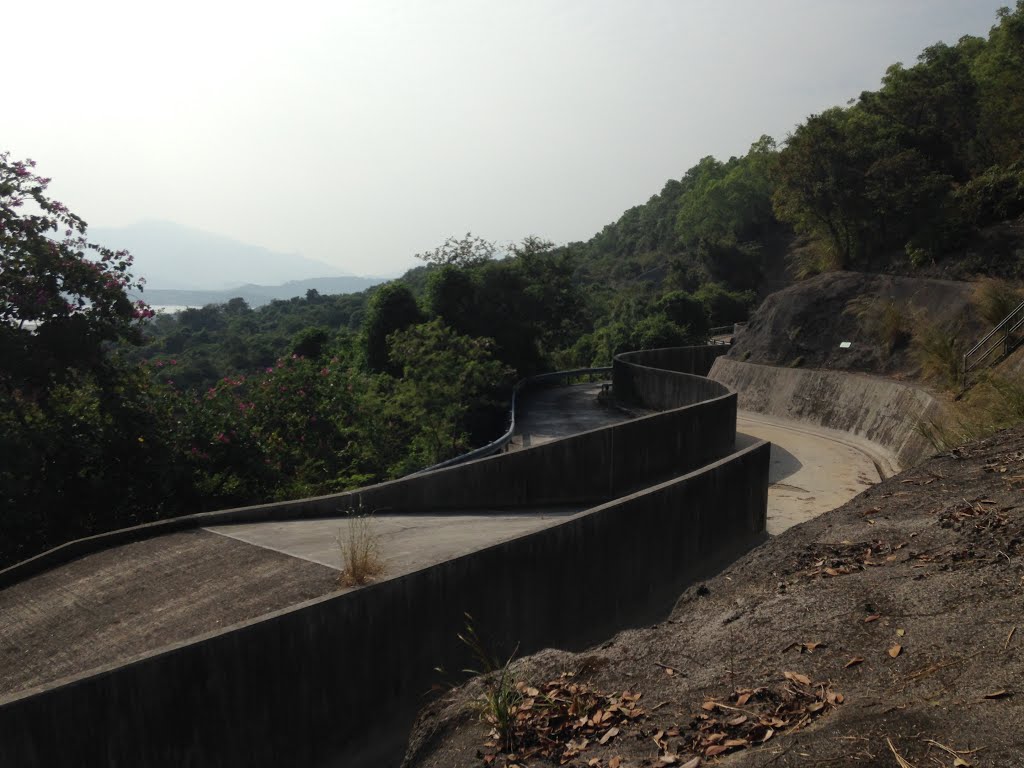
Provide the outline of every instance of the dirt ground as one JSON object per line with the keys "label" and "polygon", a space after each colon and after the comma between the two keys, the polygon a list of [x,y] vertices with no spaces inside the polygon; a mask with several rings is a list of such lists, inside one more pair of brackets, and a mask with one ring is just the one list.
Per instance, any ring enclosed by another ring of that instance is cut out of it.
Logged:
{"label": "dirt ground", "polygon": [[498,678],[479,678],[425,708],[411,737],[406,767],[571,765],[607,768],[716,765],[758,768],[792,766],[969,766],[984,767],[1024,766],[1024,440],[1024,428],[1017,428],[930,460],[861,493],[847,504],[766,542],[715,577],[685,591],[668,620],[651,628],[624,632],[599,647],[577,654],[551,650],[515,662],[511,668],[520,708],[511,715],[510,750],[482,717],[481,696]]}
{"label": "dirt ground", "polygon": [[339,589],[337,570],[204,531],[190,531],[138,542],[89,555],[0,591],[0,697],[115,662],[122,663],[137,655],[238,623]]}

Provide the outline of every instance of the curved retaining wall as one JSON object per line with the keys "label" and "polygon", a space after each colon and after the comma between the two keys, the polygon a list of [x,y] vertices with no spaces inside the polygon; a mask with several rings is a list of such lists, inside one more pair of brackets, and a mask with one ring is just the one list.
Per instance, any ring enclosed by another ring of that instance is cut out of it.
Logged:
{"label": "curved retaining wall", "polygon": [[716,359],[728,352],[729,347],[724,345],[711,345],[699,347],[665,348],[622,353],[613,360],[613,390],[617,399],[655,410],[664,410],[731,394],[731,389],[706,377]]}
{"label": "curved retaining wall", "polygon": [[[385,765],[397,763],[404,749],[404,735],[430,687],[440,680],[433,668],[463,669],[469,661],[456,637],[469,611],[496,653],[525,653],[551,646],[577,648],[667,613],[683,585],[764,537],[770,445],[760,443],[696,469],[687,465],[724,448],[735,434],[735,394],[719,394],[710,400],[525,450],[341,495],[372,505],[479,504],[507,492],[532,501],[581,494],[620,493],[627,486],[667,471],[677,477],[606,502],[550,527],[379,584],[314,600],[114,666],[0,699],[0,765],[93,766],[170,766]],[[667,391],[667,380],[684,374],[622,362],[639,391]],[[340,496],[290,504],[292,510],[337,512]],[[232,511],[236,518],[280,514],[282,505]],[[706,386],[686,375],[680,390]]]}
{"label": "curved retaining wall", "polygon": [[942,404],[924,390],[885,379],[839,372],[771,367],[719,357],[711,369],[708,377],[729,387],[738,394],[740,409],[776,416],[794,419],[837,430],[848,432],[883,446],[895,455],[901,468],[912,466],[936,451],[917,427],[924,421],[941,421],[943,410]]}

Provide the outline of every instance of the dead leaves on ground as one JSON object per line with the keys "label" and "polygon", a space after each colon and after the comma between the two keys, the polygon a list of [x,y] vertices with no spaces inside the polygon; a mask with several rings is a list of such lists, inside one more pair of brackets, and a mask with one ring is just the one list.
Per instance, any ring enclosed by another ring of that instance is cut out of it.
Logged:
{"label": "dead leaves on ground", "polygon": [[[844,697],[825,682],[813,682],[809,676],[796,671],[785,671],[781,682],[773,686],[737,689],[724,699],[707,699],[686,727],[674,726],[651,733],[641,726],[648,714],[640,703],[641,693],[604,694],[566,675],[537,687],[516,684],[523,699],[514,714],[516,750],[504,765],[520,764],[533,758],[544,758],[560,766],[580,760],[589,766],[614,768],[622,763],[620,757],[586,759],[582,754],[588,747],[607,746],[622,738],[652,738],[659,752],[655,765],[695,768],[710,758],[761,745],[780,735],[798,730],[843,704]],[[496,739],[486,743],[487,753],[477,753],[487,766],[494,764],[500,750]]]}
{"label": "dead leaves on ground", "polygon": [[842,694],[834,692],[829,684],[824,682],[814,683],[806,674],[787,670],[783,675],[786,682],[776,686],[737,690],[725,701],[711,699],[704,703],[702,710],[689,725],[695,733],[685,746],[692,752],[703,757],[710,757],[763,744],[778,734],[797,730],[834,709],[845,701]]}
{"label": "dead leaves on ground", "polygon": [[809,578],[828,578],[846,575],[874,567],[884,566],[899,559],[898,551],[906,547],[907,543],[893,545],[881,540],[875,540],[870,542],[829,544],[820,543],[810,546],[798,564],[798,569],[804,571],[803,575]]}
{"label": "dead leaves on ground", "polygon": [[[607,745],[621,733],[622,729],[646,715],[645,710],[638,704],[642,694],[625,691],[620,694],[606,694],[595,690],[585,683],[575,681],[571,675],[566,675],[535,688],[520,682],[516,687],[523,698],[513,711],[512,741],[516,746],[515,754],[508,757],[513,761],[544,757],[563,766],[572,761],[592,744]],[[488,766],[495,760],[499,741],[493,740],[484,745],[491,751],[480,756]]]}

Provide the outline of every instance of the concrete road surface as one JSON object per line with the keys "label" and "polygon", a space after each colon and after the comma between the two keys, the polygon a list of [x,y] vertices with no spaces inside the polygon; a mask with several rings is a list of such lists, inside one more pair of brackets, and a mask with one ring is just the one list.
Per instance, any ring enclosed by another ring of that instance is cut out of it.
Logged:
{"label": "concrete road surface", "polygon": [[[840,505],[881,479],[880,472],[887,477],[897,471],[896,458],[883,448],[849,434],[794,421],[741,411],[738,415],[738,448],[749,444],[754,438],[772,442],[768,518],[768,532],[773,535]],[[630,418],[625,412],[597,402],[601,384],[581,384],[568,387],[557,387],[530,393],[518,421],[512,448],[527,447],[598,427],[617,423]]]}
{"label": "concrete road surface", "polygon": [[791,420],[779,419],[741,410],[737,419],[737,447],[741,447],[758,438],[772,442],[767,532],[774,535],[841,505],[881,479],[879,468],[888,476],[896,467],[895,458],[880,447],[845,433],[815,427]]}
{"label": "concrete road surface", "polygon": [[620,422],[629,418],[623,411],[599,402],[598,397],[603,385],[599,383],[586,383],[568,386],[559,386],[527,391],[518,408],[516,429],[511,446],[512,450],[526,448],[578,433]]}
{"label": "concrete road surface", "polygon": [[[477,550],[556,523],[580,511],[584,507],[563,507],[519,512],[497,511],[472,514],[440,513],[410,515],[382,514],[369,519],[370,529],[379,546],[387,577],[392,577]],[[217,526],[206,530],[258,546],[304,559],[339,570],[344,567],[340,541],[345,541],[352,520],[345,518]]]}

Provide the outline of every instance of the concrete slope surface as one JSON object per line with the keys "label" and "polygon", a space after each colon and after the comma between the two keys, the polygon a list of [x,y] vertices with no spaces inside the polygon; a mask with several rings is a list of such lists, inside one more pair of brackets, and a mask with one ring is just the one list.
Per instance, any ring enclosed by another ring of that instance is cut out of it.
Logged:
{"label": "concrete slope surface", "polygon": [[754,439],[762,439],[772,443],[767,527],[769,535],[777,535],[787,529],[837,507],[892,473],[894,457],[881,447],[847,434],[790,420],[769,417],[749,412],[740,411],[737,418],[738,447]]}
{"label": "concrete slope surface", "polygon": [[[476,513],[386,514],[372,516],[367,524],[384,568],[382,578],[391,578],[480,549],[489,545],[555,524],[580,511],[581,507],[513,511],[480,510]],[[340,570],[345,567],[341,544],[346,541],[352,520],[344,518],[323,519],[220,526],[206,529],[224,536]]]}
{"label": "concrete slope surface", "polygon": [[195,530],[137,542],[88,555],[0,591],[0,697],[106,665],[122,663],[138,655],[329,593],[337,588],[337,572],[323,566],[199,530]]}

